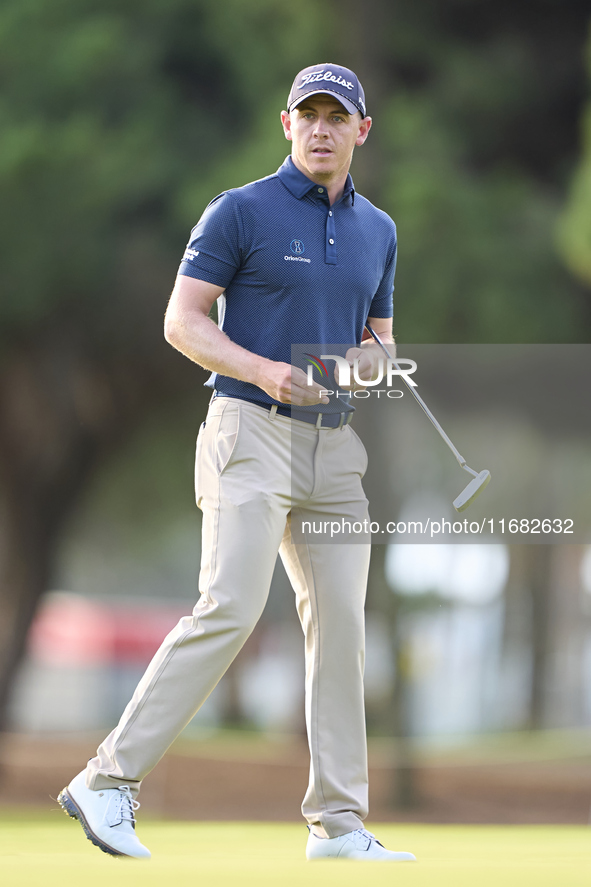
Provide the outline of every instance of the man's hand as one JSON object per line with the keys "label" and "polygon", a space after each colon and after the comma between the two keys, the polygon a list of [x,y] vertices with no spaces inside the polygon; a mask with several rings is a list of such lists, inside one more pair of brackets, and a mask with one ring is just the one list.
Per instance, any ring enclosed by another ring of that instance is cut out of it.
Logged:
{"label": "man's hand", "polygon": [[316,382],[308,383],[308,376],[304,371],[287,363],[271,361],[265,361],[265,369],[263,378],[259,379],[256,384],[261,388],[273,399],[282,403],[300,406],[315,405],[319,403],[329,404],[329,397],[321,394],[324,388]]}
{"label": "man's hand", "polygon": [[351,367],[351,383],[349,387],[345,386],[340,386],[347,390],[356,391],[366,387],[355,380],[353,368],[355,360],[358,360],[358,366],[357,375],[359,379],[369,382],[377,378],[379,367],[379,362],[383,357],[383,353],[379,347],[372,343],[368,343],[361,347],[354,347],[347,350],[345,357]]}
{"label": "man's hand", "polygon": [[358,360],[358,377],[363,380],[371,381],[374,374],[374,363],[371,352],[366,348],[355,347],[348,350],[345,356],[351,367],[351,386],[350,390],[357,390],[363,387],[359,383],[355,381],[353,369],[355,360]]}

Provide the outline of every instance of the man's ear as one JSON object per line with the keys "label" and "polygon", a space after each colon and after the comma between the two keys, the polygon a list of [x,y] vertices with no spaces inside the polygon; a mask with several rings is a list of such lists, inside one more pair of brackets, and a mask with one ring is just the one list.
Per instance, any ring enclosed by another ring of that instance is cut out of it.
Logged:
{"label": "man's ear", "polygon": [[356,141],[356,145],[359,146],[363,144],[366,140],[372,125],[372,117],[365,117],[360,121],[358,135]]}
{"label": "man's ear", "polygon": [[290,114],[286,111],[281,111],[281,122],[283,127],[284,133],[286,139],[292,141]]}

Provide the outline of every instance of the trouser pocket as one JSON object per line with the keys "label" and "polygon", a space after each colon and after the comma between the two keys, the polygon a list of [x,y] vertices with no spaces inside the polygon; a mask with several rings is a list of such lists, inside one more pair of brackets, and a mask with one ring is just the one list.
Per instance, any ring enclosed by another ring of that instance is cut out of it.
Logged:
{"label": "trouser pocket", "polygon": [[238,405],[231,403],[222,405],[218,404],[208,414],[206,421],[202,423],[197,439],[195,467],[195,492],[197,505],[200,509],[204,495],[213,493],[217,488],[217,482],[219,478],[227,469],[235,457],[240,419],[240,410]]}
{"label": "trouser pocket", "polygon": [[203,444],[206,426],[206,420],[201,424],[197,438],[194,477],[196,503],[198,507],[201,507],[202,491],[202,480],[203,466],[202,462]]}
{"label": "trouser pocket", "polygon": [[225,471],[229,464],[235,451],[238,438],[240,411],[238,406],[234,404],[227,404],[219,418],[215,439],[215,464],[218,475],[220,475]]}

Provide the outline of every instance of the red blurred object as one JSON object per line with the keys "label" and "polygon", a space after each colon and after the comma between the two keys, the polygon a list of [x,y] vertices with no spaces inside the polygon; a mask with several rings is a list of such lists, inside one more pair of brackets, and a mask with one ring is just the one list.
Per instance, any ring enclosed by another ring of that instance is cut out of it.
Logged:
{"label": "red blurred object", "polygon": [[152,657],[169,631],[174,627],[181,617],[188,615],[189,607],[183,609],[166,606],[153,605],[146,607],[138,607],[113,608],[110,612],[113,619],[113,660],[128,664],[135,663],[147,663]]}
{"label": "red blurred object", "polygon": [[182,617],[190,612],[189,607],[164,605],[143,602],[121,605],[95,601],[70,593],[51,593],[46,597],[30,629],[28,641],[28,654],[38,662],[54,665],[147,664],[166,635]]}

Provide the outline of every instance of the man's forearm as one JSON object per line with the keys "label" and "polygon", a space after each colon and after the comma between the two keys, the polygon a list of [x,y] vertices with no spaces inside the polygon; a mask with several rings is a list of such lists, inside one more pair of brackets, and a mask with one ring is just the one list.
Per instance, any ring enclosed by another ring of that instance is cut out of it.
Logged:
{"label": "man's forearm", "polygon": [[196,310],[189,312],[167,311],[165,322],[165,337],[169,343],[192,361],[213,372],[255,385],[275,400],[285,404],[308,405],[328,402],[321,386],[315,382],[309,385],[305,372],[286,363],[271,360],[253,353],[231,341],[228,337],[203,311]]}
{"label": "man's forearm", "polygon": [[195,363],[210,371],[260,386],[272,362],[261,356],[253,353],[231,341],[212,319],[197,310],[186,317],[166,316],[165,329],[165,339],[175,348]]}

